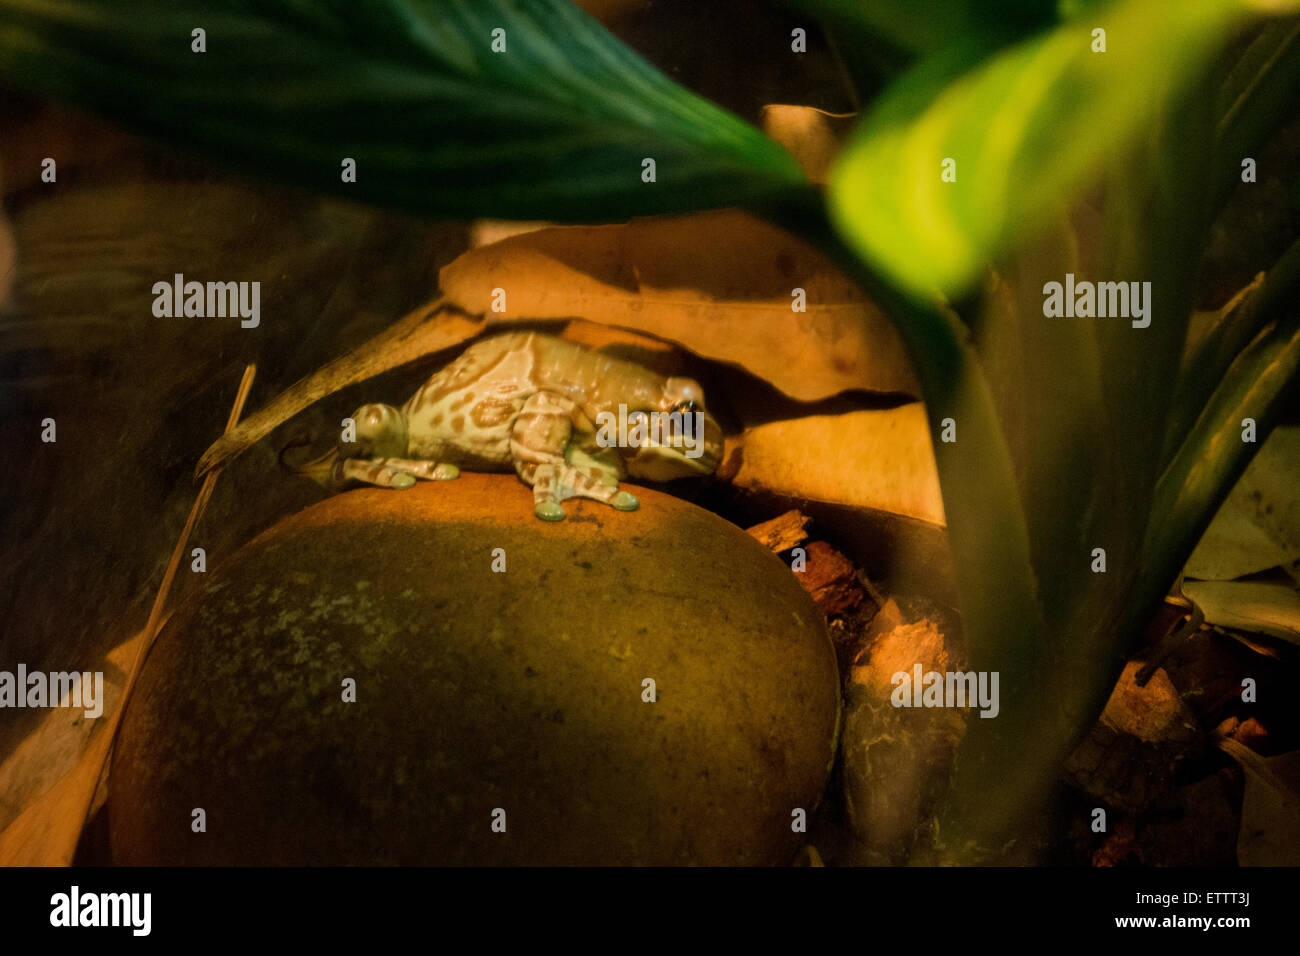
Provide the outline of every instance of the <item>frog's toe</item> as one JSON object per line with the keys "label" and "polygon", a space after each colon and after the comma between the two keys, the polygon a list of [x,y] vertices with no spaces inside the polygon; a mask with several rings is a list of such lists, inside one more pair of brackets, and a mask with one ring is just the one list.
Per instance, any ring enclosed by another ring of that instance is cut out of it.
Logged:
{"label": "frog's toe", "polygon": [[413,487],[417,480],[413,474],[401,473],[394,476],[392,480],[392,487],[396,489],[403,490]]}
{"label": "frog's toe", "polygon": [[639,499],[633,495],[625,491],[619,491],[610,502],[615,509],[623,511],[631,511],[639,509]]}
{"label": "frog's toe", "polygon": [[440,463],[434,470],[434,480],[451,480],[460,476],[460,469],[456,465],[447,463]]}
{"label": "frog's toe", "polygon": [[567,516],[564,510],[558,502],[550,501],[545,501],[536,504],[534,509],[535,515],[543,520],[550,521],[558,521],[562,520]]}

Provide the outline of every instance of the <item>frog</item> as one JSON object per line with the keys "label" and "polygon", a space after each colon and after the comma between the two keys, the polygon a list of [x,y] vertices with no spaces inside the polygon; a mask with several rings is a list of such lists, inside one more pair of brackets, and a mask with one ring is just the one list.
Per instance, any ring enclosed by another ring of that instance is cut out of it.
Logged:
{"label": "frog", "polygon": [[564,500],[589,498],[620,511],[637,510],[640,500],[619,485],[629,477],[656,482],[713,474],[722,460],[725,444],[721,427],[706,408],[703,388],[692,378],[659,374],[635,362],[536,330],[493,334],[474,343],[428,379],[401,407],[372,402],[357,408],[336,449],[295,470],[336,491],[356,483],[403,491],[422,481],[453,481],[462,471],[513,472],[533,490],[535,516],[547,522],[565,519]]}

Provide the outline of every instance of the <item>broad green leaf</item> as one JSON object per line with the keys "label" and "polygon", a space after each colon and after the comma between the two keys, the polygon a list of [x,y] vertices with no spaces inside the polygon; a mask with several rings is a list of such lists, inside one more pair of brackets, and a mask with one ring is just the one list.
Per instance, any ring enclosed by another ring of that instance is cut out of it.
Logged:
{"label": "broad green leaf", "polygon": [[[1121,456],[1112,445],[1094,324],[1099,320],[1046,320],[1041,313],[1043,277],[1087,273],[1096,254],[1085,248],[1071,219],[1061,216],[1039,241],[1015,254],[999,271],[984,295],[978,324],[973,329],[976,349],[996,403],[999,424],[1013,460],[1039,584],[1038,595],[1048,627],[1060,631],[1078,593],[1096,577],[1077,556],[1089,554],[1088,542],[1107,535],[1113,508],[1109,493]],[[1030,656],[1046,648],[1025,647],[1020,654]]]}
{"label": "broad green leaf", "polygon": [[1300,97],[1300,16],[1268,23],[1249,45],[1231,71],[1221,92],[1221,113],[1217,134],[1217,155],[1221,174],[1210,207],[1216,214],[1241,183],[1241,164],[1244,157],[1257,157],[1257,151],[1276,128],[1295,116],[1294,105]]}
{"label": "broad green leaf", "polygon": [[[1207,215],[1203,199],[1212,180],[1213,97],[1205,96],[1207,68],[1238,12],[1234,4],[1202,2],[1187,8],[1130,0],[1096,10],[1096,21],[1054,31],[954,77],[955,46],[927,59],[885,97],[832,177],[832,210],[843,233],[873,268],[906,289],[926,314],[937,292],[955,298],[972,292],[994,258],[999,273],[968,347],[961,327],[946,329],[894,307],[918,363],[932,420],[944,416],[964,390],[956,445],[974,439],[973,451],[935,446],[974,666],[1001,673],[1003,709],[998,720],[969,725],[938,822],[949,858],[975,860],[1015,835],[1019,816],[1050,788],[1075,735],[1099,709],[1121,663],[1178,569],[1144,563],[1142,546],[1162,461],[1160,447],[1188,320]],[[1124,319],[1049,319],[1043,316],[1042,284],[1071,270],[1083,278],[1151,281],[1150,327],[1134,328]],[[1086,187],[1102,182],[1102,217],[1073,249],[1064,230],[1048,228]],[[1107,30],[1107,53],[1092,53],[1092,25]],[[1092,573],[1092,547],[1107,549],[1107,574]],[[957,158],[957,183],[941,182],[941,160]],[[953,352],[964,355],[946,368],[934,356]],[[1133,76],[1145,100],[1133,103]]]}
{"label": "broad green leaf", "polygon": [[1219,93],[1220,109],[1220,134],[1243,121],[1252,104],[1254,97],[1267,91],[1271,106],[1276,107],[1279,101],[1286,102],[1295,68],[1293,58],[1300,40],[1300,17],[1269,21],[1251,41],[1239,57],[1227,76]]}
{"label": "broad green leaf", "polygon": [[1262,329],[1292,304],[1296,286],[1300,281],[1300,240],[1290,246],[1270,271],[1239,292],[1216,313],[1200,315],[1183,357],[1172,401],[1171,417],[1164,441],[1165,450],[1160,459],[1166,465],[1191,432],[1194,425],[1235,359]]}
{"label": "broad green leaf", "polygon": [[[1004,705],[1017,709],[1017,690],[1033,684],[1044,656],[1026,650],[1051,648],[1037,598],[1029,532],[1021,502],[1015,464],[999,421],[989,378],[971,339],[971,331],[950,307],[909,297],[854,256],[825,221],[819,226],[787,219],[788,227],[799,229],[833,255],[895,322],[913,357],[922,382],[961,605],[963,631],[974,668],[1002,672]],[[1027,776],[1012,772],[1022,763],[1023,736],[975,732],[1006,721],[978,721],[966,731],[968,738],[978,737],[973,747],[962,746],[955,772],[951,806],[942,817],[962,823],[940,835],[950,843],[946,858],[968,861],[982,858],[990,834],[998,835],[1026,804],[1035,804],[1055,770],[1044,772],[1041,760]],[[1015,726],[1045,733],[1050,741],[1064,732],[1056,712],[1013,720]],[[986,799],[989,779],[1001,781],[1013,799]],[[955,442],[939,439],[955,423]]]}
{"label": "broad green leaf", "polygon": [[[1024,831],[1023,816],[1049,790],[1075,736],[1099,710],[1119,668],[1177,572],[1168,556],[1193,542],[1149,544],[1177,528],[1160,507],[1171,499],[1156,485],[1170,457],[1161,453],[1190,312],[1213,183],[1215,98],[1208,94],[1211,65],[1245,4],[1204,0],[1186,4],[1117,0],[1087,6],[1088,18],[970,64],[979,44],[950,44],[925,58],[881,99],[831,178],[831,210],[842,235],[865,259],[858,272],[907,291],[914,310],[873,290],[897,321],[915,356],[934,432],[948,414],[957,422],[957,442],[935,446],[962,604],[963,622],[974,667],[1001,673],[1003,709],[997,720],[968,725],[938,822],[947,859],[981,860]],[[1047,319],[1043,314],[1042,284],[1069,271],[1093,280],[1150,281],[1149,327],[1134,328],[1124,319]],[[979,320],[968,329],[935,299],[972,294],[995,259],[998,273]],[[1269,406],[1289,373],[1284,342],[1275,340],[1278,364],[1251,368],[1263,387],[1248,400]],[[1102,203],[1072,247],[1061,211],[1085,212]],[[1232,465],[1208,475],[1197,492],[1213,496],[1230,477]],[[1106,548],[1107,572],[1093,573],[1091,548]],[[957,182],[942,182],[941,161],[957,159]],[[1106,29],[1107,52],[1092,52],[1092,28]],[[1197,445],[1199,457],[1233,457],[1233,451]],[[1080,204],[1085,188],[1105,186]]]}
{"label": "broad green leaf", "polygon": [[[1164,103],[1136,148],[1112,159],[1104,177],[1106,198],[1100,241],[1101,256],[1092,278],[1140,281],[1147,292],[1145,328],[1120,318],[1096,319],[1093,325],[1101,361],[1110,451],[1122,464],[1108,490],[1117,519],[1109,552],[1119,579],[1133,581],[1153,570],[1139,562],[1142,529],[1152,519],[1150,502],[1159,475],[1169,460],[1162,453],[1191,315],[1210,217],[1205,200],[1216,178],[1212,152],[1203,147],[1213,136],[1215,71],[1209,70],[1185,84],[1187,92],[1176,101]],[[1160,596],[1173,583],[1172,576],[1160,582]]]}
{"label": "broad green leaf", "polygon": [[[1283,397],[1300,375],[1300,312],[1294,310],[1266,328],[1235,358],[1196,424],[1161,477],[1153,502],[1153,512],[1162,518],[1148,529],[1143,560],[1152,567],[1152,575],[1176,575],[1258,448],[1280,417]],[[1257,442],[1243,441],[1243,420],[1254,419]],[[1300,275],[1291,274],[1290,289],[1300,288]]]}
{"label": "broad green leaf", "polygon": [[[1197,79],[1243,14],[1242,0],[1123,0],[1079,21],[1069,23],[1008,48],[941,90],[926,89],[924,62],[889,89],[857,133],[830,177],[832,215],[851,244],[883,275],[920,297],[938,293],[954,298],[971,292],[988,263],[1033,238],[1063,203],[1093,183],[1109,158],[1126,150],[1149,128],[1158,110]],[[1105,29],[1106,52],[1093,52],[1093,29]],[[955,160],[956,181],[942,181],[942,163]]]}
{"label": "broad green leaf", "polygon": [[[1157,485],[1153,506],[1164,519],[1150,529],[1145,559],[1178,570],[1245,468],[1278,419],[1281,400],[1300,372],[1300,313],[1293,305],[1300,282],[1300,241],[1291,245],[1264,278],[1208,333],[1205,341],[1192,351],[1181,385],[1183,408],[1174,410],[1172,442],[1176,448]],[[1254,418],[1256,442],[1242,441],[1244,418]],[[1185,423],[1188,408],[1200,409],[1192,424]]]}
{"label": "broad green leaf", "polygon": [[1260,307],[1270,298],[1260,295],[1263,279],[1260,275],[1217,310],[1192,314],[1172,400],[1171,416],[1167,427],[1160,461],[1168,463],[1188,434],[1234,358],[1267,323],[1269,317]]}
{"label": "broad green leaf", "polygon": [[[671,82],[567,0],[116,0],[0,0],[0,74],[15,85],[81,106],[146,134],[318,191],[436,216],[612,221],[640,214],[804,200],[810,189],[792,158],[755,128]],[[356,183],[342,182],[343,159],[356,160]],[[192,32],[205,29],[206,52],[192,52]],[[655,182],[643,181],[643,160],[655,161]]]}
{"label": "broad green leaf", "polygon": [[[998,416],[1015,468],[1045,628],[1042,638],[999,636],[998,655],[980,665],[1001,672],[1003,709],[998,719],[969,726],[961,748],[949,809],[939,819],[950,840],[994,846],[1025,831],[1017,817],[1026,805],[1018,794],[1046,794],[1081,729],[1094,720],[1155,607],[1130,598],[1148,570],[1140,556],[1158,464],[1157,454],[1170,380],[1180,354],[1204,229],[1202,196],[1210,179],[1207,152],[1198,148],[1213,130],[1212,99],[1190,95],[1157,117],[1145,142],[1110,159],[1099,211],[1086,201],[1003,262],[976,333],[976,348],[998,406]],[[1112,275],[1148,278],[1153,289],[1144,329],[1116,317],[1050,318],[1043,315],[1043,284],[1069,273],[1085,280]],[[1105,550],[1106,573],[1094,573],[1094,547]],[[999,531],[976,514],[986,541]],[[981,586],[994,591],[1005,583],[990,575]],[[983,476],[967,475],[950,480],[983,481]]]}

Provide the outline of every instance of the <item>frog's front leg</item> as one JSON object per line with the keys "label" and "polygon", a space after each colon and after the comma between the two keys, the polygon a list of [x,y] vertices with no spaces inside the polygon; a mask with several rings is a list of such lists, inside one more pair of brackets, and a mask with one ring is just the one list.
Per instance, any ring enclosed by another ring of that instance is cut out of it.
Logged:
{"label": "frog's front leg", "polygon": [[377,486],[402,490],[413,486],[417,480],[450,480],[459,476],[459,468],[453,464],[424,460],[393,458],[366,459],[362,458],[342,459],[339,464],[339,477]]}
{"label": "frog's front leg", "polygon": [[539,392],[527,399],[512,428],[510,451],[517,473],[523,481],[534,488],[535,515],[545,520],[561,520],[566,516],[560,502],[571,497],[585,497],[600,501],[620,510],[635,510],[640,503],[633,495],[618,490],[616,473],[612,468],[589,456],[576,459],[577,465],[565,459],[573,435],[574,421],[582,415],[573,401],[553,393]]}
{"label": "frog's front leg", "polygon": [[335,466],[335,478],[338,484],[346,484],[349,480],[384,488],[405,489],[413,486],[417,482],[415,476],[388,466],[380,464],[378,460],[359,458],[347,458],[338,460]]}
{"label": "frog's front leg", "polygon": [[451,463],[420,459],[390,458],[379,458],[373,460],[375,464],[411,475],[417,479],[430,481],[451,480],[457,478],[460,473],[459,467]]}

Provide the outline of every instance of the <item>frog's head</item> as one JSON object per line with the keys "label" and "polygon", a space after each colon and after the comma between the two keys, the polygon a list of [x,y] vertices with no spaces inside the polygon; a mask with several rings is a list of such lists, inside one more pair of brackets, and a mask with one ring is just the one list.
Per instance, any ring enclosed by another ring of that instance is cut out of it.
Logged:
{"label": "frog's head", "polygon": [[339,455],[344,458],[369,458],[406,457],[408,448],[408,437],[405,417],[396,407],[383,404],[366,404],[357,409],[352,416],[354,434],[349,442],[347,430],[339,442]]}
{"label": "frog's head", "polygon": [[297,437],[282,448],[279,455],[280,466],[290,473],[310,478],[328,491],[336,493],[344,489],[348,483],[342,476],[341,467],[348,458],[362,458],[406,457],[407,452],[407,430],[404,415],[395,407],[379,404],[361,406],[351,417],[353,426],[344,430],[337,445],[324,453],[299,465],[290,465],[285,454],[294,448],[310,444],[310,438],[306,436]]}
{"label": "frog's head", "polygon": [[628,414],[629,431],[640,421],[645,438],[624,450],[625,460],[629,476],[654,481],[668,481],[676,478],[705,475],[713,472],[722,460],[724,441],[721,428],[705,408],[703,390],[695,380],[681,377],[666,378],[657,408],[632,410]]}

